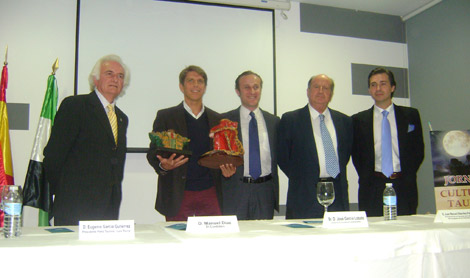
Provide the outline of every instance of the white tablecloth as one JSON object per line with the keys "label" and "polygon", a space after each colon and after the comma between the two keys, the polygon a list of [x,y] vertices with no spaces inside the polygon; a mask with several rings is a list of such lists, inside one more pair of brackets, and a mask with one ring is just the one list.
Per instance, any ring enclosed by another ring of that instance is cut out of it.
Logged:
{"label": "white tablecloth", "polygon": [[18,273],[19,277],[31,277],[37,273],[41,277],[163,277],[320,277],[470,277],[470,224],[451,224],[433,223],[434,215],[400,216],[397,221],[384,221],[380,218],[369,218],[369,228],[333,229],[323,229],[320,224],[308,224],[316,228],[292,228],[285,225],[295,223],[304,224],[302,220],[239,221],[240,233],[229,234],[196,235],[168,228],[171,223],[159,223],[152,225],[135,225],[135,240],[121,241],[78,241],[78,227],[70,227],[74,233],[50,233],[41,228],[24,228],[22,237],[15,239],[0,239],[1,265],[1,277],[8,273]]}

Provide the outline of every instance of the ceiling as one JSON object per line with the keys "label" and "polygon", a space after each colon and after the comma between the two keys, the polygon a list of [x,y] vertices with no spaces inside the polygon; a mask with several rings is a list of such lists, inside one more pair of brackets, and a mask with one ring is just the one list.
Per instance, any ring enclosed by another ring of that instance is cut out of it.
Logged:
{"label": "ceiling", "polygon": [[429,8],[442,1],[443,0],[295,0],[304,3],[348,9],[391,15],[400,16],[404,21],[415,15]]}

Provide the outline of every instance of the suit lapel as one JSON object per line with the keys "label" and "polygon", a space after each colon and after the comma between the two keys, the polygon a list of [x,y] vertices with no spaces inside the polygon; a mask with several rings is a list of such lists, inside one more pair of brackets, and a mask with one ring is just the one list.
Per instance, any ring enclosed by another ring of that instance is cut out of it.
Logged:
{"label": "suit lapel", "polygon": [[[270,147],[270,149],[272,145],[273,147],[274,141],[273,143],[274,136],[273,131],[274,133],[274,129],[272,125],[273,125],[273,121],[271,121],[269,115],[264,111],[260,109],[261,113],[262,112],[268,134],[268,136]],[[271,152],[271,157],[272,155],[272,150]]]}
{"label": "suit lapel", "polygon": [[347,138],[347,135],[343,133],[345,132],[344,124],[340,119],[337,114],[335,110],[329,108],[335,130],[336,134],[337,148],[337,152],[339,162],[341,162],[343,158],[342,159],[342,155],[344,152],[343,147],[347,145],[339,141],[341,141]]}
{"label": "suit lapel", "polygon": [[[397,129],[397,133],[399,149],[400,154],[404,153],[401,149],[402,143],[405,142],[405,137],[407,133],[407,131],[408,123],[406,118],[401,107],[394,104],[395,119],[396,121]],[[401,154],[400,157],[402,157]]]}
{"label": "suit lapel", "polygon": [[90,104],[92,108],[92,110],[99,123],[101,124],[103,129],[107,135],[110,141],[113,145],[115,145],[114,136],[112,132],[111,126],[110,124],[104,108],[98,97],[96,92],[94,91],[88,95],[89,97],[88,99]]}
{"label": "suit lapel", "polygon": [[187,128],[185,116],[185,109],[183,105],[183,102],[181,102],[180,105],[177,106],[175,110],[174,117],[174,122],[176,127],[175,131],[181,135],[181,136],[188,137],[188,133]]}
{"label": "suit lapel", "polygon": [[362,122],[365,133],[365,137],[362,139],[364,140],[363,144],[368,147],[368,151],[366,153],[370,154],[371,156],[369,160],[373,165],[375,162],[374,163],[375,159],[374,138],[374,106],[372,106],[367,112],[366,117],[362,118],[363,122]]}
{"label": "suit lapel", "polygon": [[275,120],[266,112],[260,109],[262,111],[266,126],[266,127],[268,134],[269,145],[271,158],[272,168],[270,169],[275,169],[277,166],[277,155],[274,149],[275,147],[276,134],[275,131]]}
{"label": "suit lapel", "polygon": [[232,117],[234,120],[234,121],[238,122],[237,130],[238,132],[238,137],[241,142],[243,142],[243,137],[241,129],[241,122],[240,113],[241,105],[238,109],[234,110]]}
{"label": "suit lapel", "polygon": [[209,128],[211,128],[219,124],[220,120],[214,115],[213,111],[206,107],[205,106],[205,111],[207,114],[209,126]]}
{"label": "suit lapel", "polygon": [[319,166],[318,153],[316,147],[316,142],[314,137],[313,132],[311,117],[308,106],[308,103],[300,112],[301,123],[298,132],[305,135],[300,135],[306,137],[307,141],[312,143],[307,143],[306,147],[309,154],[308,157],[313,157],[315,161],[314,165],[317,167],[319,172]]}
{"label": "suit lapel", "polygon": [[116,106],[115,105],[115,110],[117,118],[118,128],[118,146],[122,139],[121,135],[125,135],[125,130],[126,128],[125,123],[123,117],[124,117],[124,113]]}

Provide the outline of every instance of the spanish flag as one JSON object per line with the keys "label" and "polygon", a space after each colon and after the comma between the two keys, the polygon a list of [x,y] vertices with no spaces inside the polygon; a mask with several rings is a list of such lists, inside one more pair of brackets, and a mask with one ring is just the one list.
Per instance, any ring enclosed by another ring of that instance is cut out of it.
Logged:
{"label": "spanish flag", "polygon": [[[0,86],[0,150],[1,148],[0,157],[0,189],[3,189],[3,185],[14,185],[13,172],[12,159],[11,152],[9,130],[9,125],[7,109],[6,100],[6,90],[8,82],[8,75],[7,62],[5,61],[2,71]],[[4,215],[2,210],[0,213],[0,227],[3,227],[3,223]]]}

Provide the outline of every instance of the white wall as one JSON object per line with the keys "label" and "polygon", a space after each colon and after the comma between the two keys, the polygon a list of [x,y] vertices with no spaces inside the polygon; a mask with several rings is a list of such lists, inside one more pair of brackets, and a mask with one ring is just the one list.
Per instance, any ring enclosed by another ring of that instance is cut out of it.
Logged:
{"label": "white wall", "polygon": [[[14,178],[16,184],[23,185],[31,153],[37,126],[47,85],[47,79],[52,71],[52,66],[56,59],[59,58],[59,69],[56,74],[59,91],[59,102],[66,96],[73,94],[74,63],[75,47],[75,23],[76,5],[75,1],[51,0],[44,1],[22,0],[10,1],[0,0],[0,61],[2,65],[6,46],[8,45],[8,59],[9,81],[6,95],[8,103],[30,103],[29,130],[10,130]],[[33,226],[37,225],[37,209],[26,207],[24,225]]]}
{"label": "white wall", "polygon": [[[305,106],[308,102],[306,90],[308,81],[312,75],[323,73],[334,79],[335,83],[335,91],[330,107],[351,116],[358,112],[370,108],[373,104],[372,97],[352,95],[352,88],[351,63],[381,65],[406,68],[408,65],[407,48],[406,44],[379,41],[300,32],[299,4],[293,1],[291,10],[286,13],[289,20],[285,20],[280,16],[280,12],[276,12],[277,91],[278,95],[277,101],[279,117],[286,112]],[[348,166],[348,176],[350,203],[357,203],[357,191],[358,187],[357,174],[351,161]],[[281,201],[285,204],[287,188],[287,178],[282,174],[281,179]],[[409,99],[394,99],[395,103],[409,106]],[[363,76],[366,83],[367,76]]]}
{"label": "white wall", "polygon": [[[14,103],[30,103],[30,130],[26,131],[11,130],[14,173],[16,184],[23,184],[46,86],[47,77],[50,73],[52,64],[58,56],[60,60],[60,68],[57,74],[60,100],[73,93],[73,84],[75,43],[75,0],[54,0],[40,1],[28,0],[0,1],[0,50],[8,43],[10,80],[7,92],[7,101]],[[314,74],[325,73],[335,80],[335,94],[330,107],[350,115],[370,107],[373,102],[369,96],[352,96],[351,63],[386,65],[394,67],[408,67],[407,46],[403,44],[299,32],[299,4],[293,1],[291,10],[287,12],[288,20],[284,20],[277,10],[275,19],[276,37],[277,97],[278,115],[307,105],[306,89],[308,79]],[[165,220],[154,209],[157,176],[146,161],[145,154],[128,154],[123,185],[123,200],[121,208],[121,219],[135,219],[136,223],[152,223]],[[348,169],[348,177],[350,185],[350,202],[357,202],[357,176],[351,162]],[[37,210],[28,207],[25,211],[25,226],[37,226]],[[285,204],[287,188],[287,178],[281,176],[281,203]],[[409,99],[394,99],[397,104],[409,105]],[[174,75],[167,78],[175,79]],[[272,93],[265,90],[264,94]]]}

